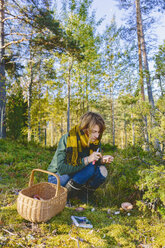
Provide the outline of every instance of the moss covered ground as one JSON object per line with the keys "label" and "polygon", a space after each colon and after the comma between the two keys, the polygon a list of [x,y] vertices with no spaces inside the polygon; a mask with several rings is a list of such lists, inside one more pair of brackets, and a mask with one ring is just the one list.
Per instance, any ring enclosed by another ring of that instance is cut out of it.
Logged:
{"label": "moss covered ground", "polygon": [[[109,190],[106,184],[95,193],[96,200],[89,204],[83,204],[77,201],[73,202],[73,206],[70,208],[66,206],[62,212],[45,223],[32,223],[24,219],[17,213],[16,202],[19,192],[23,188],[27,187],[32,169],[37,168],[46,169],[50,162],[54,153],[54,149],[48,149],[32,144],[24,144],[8,140],[0,140],[0,247],[40,247],[38,248],[47,247],[76,247],[87,248],[91,247],[104,248],[125,247],[130,248],[138,247],[151,248],[165,247],[165,220],[155,213],[140,211],[136,205],[136,201],[133,201],[134,207],[129,213],[120,209],[120,202],[110,198],[107,200],[110,194],[105,192]],[[90,220],[93,225],[92,229],[79,228],[74,226],[71,219],[71,215],[85,216]],[[35,175],[35,183],[47,180],[47,175]],[[81,206],[85,209],[81,212],[76,211],[76,208]],[[114,155],[118,156],[116,150]],[[111,167],[109,171],[114,171]]]}

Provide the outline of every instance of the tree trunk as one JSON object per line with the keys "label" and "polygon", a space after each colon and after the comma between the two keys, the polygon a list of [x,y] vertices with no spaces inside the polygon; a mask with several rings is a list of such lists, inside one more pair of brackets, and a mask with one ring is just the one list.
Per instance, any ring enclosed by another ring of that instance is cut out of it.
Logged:
{"label": "tree trunk", "polygon": [[[141,14],[140,1],[141,0],[136,0],[136,4],[137,18],[137,26],[139,26],[139,29],[138,27],[140,34],[140,40],[143,57],[145,70],[145,74],[147,86],[148,98],[152,108],[151,113],[151,121],[155,127],[156,124],[155,121],[155,116],[154,118],[155,113],[154,108],[154,101],[152,91],[149,69],[147,56],[145,40],[144,36],[142,20]],[[155,143],[154,145],[156,149],[160,151],[160,144],[158,139],[155,139],[154,142]],[[145,122],[147,125],[147,118],[145,115],[144,120],[145,118]],[[146,132],[146,137],[148,137],[148,135]],[[147,127],[146,125],[146,129],[147,131]],[[148,141],[147,142],[148,144]]]}
{"label": "tree trunk", "polygon": [[64,131],[63,126],[63,117],[61,115],[61,129],[60,127],[61,136],[62,136]]}
{"label": "tree trunk", "polygon": [[147,116],[144,116],[144,129],[145,143],[145,150],[148,151],[149,151],[149,142],[148,129],[148,125]]}
{"label": "tree trunk", "polygon": [[45,131],[44,129],[45,135],[44,134],[45,141],[45,148],[47,144],[47,126],[45,126]]}
{"label": "tree trunk", "polygon": [[4,45],[4,0],[0,0],[0,139],[6,137],[5,117],[6,105],[6,93],[5,76],[5,67],[4,56],[4,52],[5,52],[3,47]]}
{"label": "tree trunk", "polygon": [[[141,90],[142,100],[145,101],[144,84],[144,76],[143,72],[142,55],[141,38],[141,27],[140,27],[142,23],[140,21],[141,17],[140,4],[140,0],[135,0],[136,6],[136,14],[137,26],[137,30],[138,46],[139,62],[139,66],[140,84]],[[144,131],[145,145],[146,146],[145,149],[148,150],[149,150],[149,138],[148,133],[147,118],[148,117],[144,116]]]}
{"label": "tree trunk", "polygon": [[124,130],[125,144],[125,149],[127,146],[127,124],[125,118],[125,112],[124,114]]}
{"label": "tree trunk", "polygon": [[[155,112],[154,108],[155,106],[153,96],[151,84],[149,69],[147,56],[145,40],[144,36],[142,20],[141,13],[140,4],[140,0],[136,0],[137,2],[137,7],[139,10],[139,22],[140,30],[141,44],[143,57],[145,70],[145,74],[147,86],[148,98],[152,108],[151,113],[151,121],[153,124],[154,127],[156,125],[155,116]],[[161,150],[159,140],[157,139],[154,140],[154,145],[156,149],[160,151]]]}
{"label": "tree trunk", "polygon": [[165,96],[164,95],[164,91],[162,85],[161,77],[160,74],[158,80],[159,78],[159,84],[161,92],[161,97]]}
{"label": "tree trunk", "polygon": [[28,89],[28,142],[32,141],[31,140],[31,101],[32,87],[32,79],[31,79]]}
{"label": "tree trunk", "polygon": [[[39,92],[38,97],[40,103],[41,95],[41,59],[39,62]],[[41,115],[39,112],[38,123],[38,138],[40,144],[41,142]]]}
{"label": "tree trunk", "polygon": [[54,143],[54,127],[53,118],[51,121],[51,147],[53,147]]}
{"label": "tree trunk", "polygon": [[38,126],[38,138],[40,145],[41,143],[41,123],[39,119]]}
{"label": "tree trunk", "polygon": [[122,129],[121,134],[121,148],[124,149],[124,131]]}
{"label": "tree trunk", "polygon": [[86,111],[89,111],[89,106],[88,93],[88,84],[89,86],[88,82],[88,78],[86,73]]}
{"label": "tree trunk", "polygon": [[30,81],[28,89],[28,142],[32,141],[31,140],[31,111],[32,97],[32,93],[33,77],[33,73],[32,58],[33,60],[32,56],[32,52],[30,49]]}
{"label": "tree trunk", "polygon": [[137,31],[138,45],[138,49],[139,65],[139,71],[140,79],[139,81],[141,90],[142,100],[145,101],[144,85],[143,67],[142,60],[142,56],[141,41],[140,23],[139,20],[139,10],[140,12],[139,8],[140,4],[139,6],[139,0],[136,0],[136,13],[137,27]]}
{"label": "tree trunk", "polygon": [[[135,143],[135,127],[134,122],[133,120],[132,123],[132,144],[134,147]],[[132,121],[133,119],[133,114],[131,114],[131,115]]]}
{"label": "tree trunk", "polygon": [[110,94],[111,96],[111,102],[110,100],[111,108],[111,113],[112,127],[112,144],[115,145],[115,125],[114,110],[114,102],[113,89],[113,85],[112,85]]}
{"label": "tree trunk", "polygon": [[68,88],[68,92],[67,99],[68,99],[67,104],[67,132],[69,132],[70,128],[70,97],[71,93],[70,95],[71,87],[71,72],[73,64],[73,60],[74,59],[70,58],[68,72],[67,84]]}
{"label": "tree trunk", "polygon": [[141,0],[136,0],[137,4],[136,7],[137,5],[138,13],[139,24],[140,34],[140,39],[142,52],[144,64],[145,72],[145,76],[147,85],[148,97],[150,103],[153,108],[154,106],[154,101],[152,91],[150,76],[148,62],[146,48],[145,40],[144,36],[142,20],[141,14],[140,1]]}

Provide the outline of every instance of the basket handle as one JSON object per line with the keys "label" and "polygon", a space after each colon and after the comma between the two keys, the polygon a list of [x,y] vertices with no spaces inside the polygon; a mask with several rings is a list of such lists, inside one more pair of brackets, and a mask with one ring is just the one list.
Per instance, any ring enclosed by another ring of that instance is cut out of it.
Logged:
{"label": "basket handle", "polygon": [[55,195],[57,198],[60,186],[60,180],[59,176],[54,173],[44,170],[40,169],[33,169],[31,173],[29,183],[29,187],[31,187],[33,185],[34,181],[34,172],[37,171],[49,174],[55,176],[57,180],[57,186],[56,195]]}

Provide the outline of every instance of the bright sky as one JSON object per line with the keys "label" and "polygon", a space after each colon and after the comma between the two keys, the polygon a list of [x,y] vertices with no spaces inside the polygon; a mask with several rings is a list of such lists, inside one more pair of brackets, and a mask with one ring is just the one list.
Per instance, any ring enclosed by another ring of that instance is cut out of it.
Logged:
{"label": "bright sky", "polygon": [[[92,6],[92,10],[94,9],[96,12],[96,16],[97,20],[104,17],[105,19],[98,29],[98,30],[101,34],[105,28],[106,25],[110,24],[111,21],[114,15],[115,15],[116,20],[118,27],[122,25],[123,24],[124,26],[124,22],[123,18],[125,14],[125,10],[119,10],[119,8],[117,6],[117,1],[113,0],[93,0]],[[160,18],[160,22],[157,26],[154,31],[154,35],[155,33],[157,37],[157,42],[156,46],[158,50],[159,45],[161,45],[163,44],[163,40],[165,40],[165,14],[163,15],[162,16],[159,12]],[[60,9],[61,4],[62,0],[56,0],[57,2],[57,7]]]}
{"label": "bright sky", "polygon": [[104,24],[108,24],[111,20],[114,14],[116,17],[116,19],[119,24],[123,23],[122,22],[121,19],[122,15],[122,11],[119,10],[116,6],[116,1],[114,0],[93,0],[93,7],[96,11],[96,15],[98,19],[104,17],[105,17],[105,19]]}
{"label": "bright sky", "polygon": [[[125,11],[123,10],[119,10],[119,8],[117,6],[117,1],[113,0],[93,0],[92,6],[93,7],[91,8],[96,10],[96,16],[98,20],[103,17],[105,17],[105,20],[101,26],[99,30],[101,33],[102,31],[106,25],[110,23],[113,17],[113,15],[115,15],[118,26],[119,26],[125,22],[121,19],[124,17]],[[161,44],[163,43],[163,40],[165,40],[165,14],[162,14],[162,16],[159,12],[161,23],[156,29],[156,31],[155,31],[158,36],[158,43]],[[57,4],[57,6],[60,10],[62,0],[56,0]]]}
{"label": "bright sky", "polygon": [[[104,30],[106,25],[110,23],[114,15],[115,15],[116,20],[118,27],[125,24],[123,18],[125,14],[125,11],[123,10],[119,10],[119,8],[117,6],[117,1],[113,0],[93,0],[93,5],[92,3],[93,8],[91,8],[96,10],[96,16],[98,20],[103,17],[105,17],[105,19],[101,26],[100,26],[98,30],[100,33]],[[159,45],[162,45],[164,40],[165,40],[165,14],[163,15],[162,16],[159,12],[160,17],[159,19],[159,23],[155,29],[154,31],[154,35],[155,33],[157,37],[156,51],[155,48],[151,55],[152,56],[156,53],[159,47]],[[153,71],[154,63],[153,61],[149,61],[149,65],[151,71],[152,69]]]}
{"label": "bright sky", "polygon": [[[103,28],[104,30],[105,25],[110,23],[113,16],[114,15],[115,15],[118,26],[119,26],[124,23],[123,22],[122,18],[124,15],[124,10],[119,10],[117,6],[117,1],[113,0],[93,0],[93,7],[96,11],[96,17],[99,19],[105,16],[105,20],[99,30],[101,32]],[[161,18],[161,24],[156,28],[155,33],[157,34],[158,38],[158,44],[163,44],[163,40],[165,40],[165,15],[162,15]]]}

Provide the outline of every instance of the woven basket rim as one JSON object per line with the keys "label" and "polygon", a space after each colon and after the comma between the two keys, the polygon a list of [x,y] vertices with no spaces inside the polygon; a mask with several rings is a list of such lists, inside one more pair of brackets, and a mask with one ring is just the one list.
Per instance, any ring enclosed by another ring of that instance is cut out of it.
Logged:
{"label": "woven basket rim", "polygon": [[19,195],[23,195],[21,196],[26,197],[33,200],[38,201],[46,202],[51,201],[56,198],[57,198],[62,195],[66,193],[67,193],[67,189],[65,187],[61,186],[59,187],[61,188],[65,191],[57,196],[53,196],[52,198],[45,200],[39,199],[41,200],[35,199],[33,198],[24,194],[23,193],[24,190],[27,190],[31,188],[36,186],[37,184],[37,186],[43,184],[47,184],[48,186],[48,184],[52,186],[54,187],[52,188],[56,188],[57,186],[57,185],[52,183],[46,182],[42,182],[35,184],[29,187],[27,187],[23,189],[19,192]]}

